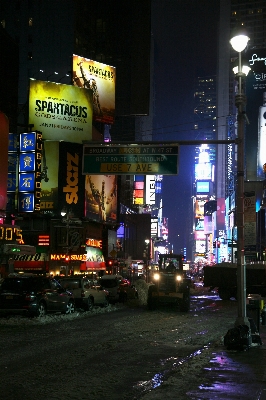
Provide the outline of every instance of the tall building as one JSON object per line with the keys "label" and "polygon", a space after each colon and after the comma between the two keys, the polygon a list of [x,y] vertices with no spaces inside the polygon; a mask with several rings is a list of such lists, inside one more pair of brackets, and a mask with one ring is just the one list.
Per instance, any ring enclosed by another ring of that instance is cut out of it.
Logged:
{"label": "tall building", "polygon": [[210,76],[206,77],[198,77],[195,87],[194,100],[194,129],[197,134],[195,138],[203,143],[195,148],[194,181],[193,206],[193,224],[194,246],[193,252],[194,256],[193,261],[199,264],[213,261],[212,247],[213,237],[213,233],[206,230],[206,226],[204,222],[204,210],[205,204],[211,200],[216,199],[215,177],[216,157],[216,145],[204,144],[204,140],[212,140],[216,139],[216,76]]}
{"label": "tall building", "polygon": [[[0,6],[1,44],[4,30],[6,37],[6,43],[10,43],[9,50],[13,52],[9,57],[10,67],[5,61],[5,70],[15,72],[17,53],[19,53],[19,66],[18,83],[14,77],[10,83],[10,95],[17,92],[18,100],[18,112],[14,119],[14,108],[5,106],[4,110],[12,121],[12,133],[28,132],[29,116],[29,80],[57,83],[71,86],[74,82],[72,54],[116,68],[115,97],[115,116],[112,124],[92,119],[92,135],[88,140],[103,141],[104,137],[119,142],[135,140],[136,124],[136,115],[144,116],[149,114],[150,88],[150,72],[151,4],[150,0],[137,0],[133,2],[125,2],[121,8],[121,0],[52,0],[42,1],[22,0],[14,1],[2,0]],[[100,180],[97,184],[86,178],[88,197],[93,198],[98,205],[95,210],[87,211],[83,201],[82,214],[78,215],[82,225],[72,226],[73,219],[71,212],[62,223],[60,213],[63,206],[59,196],[66,198],[68,189],[77,178],[82,183],[85,177],[77,176],[76,169],[82,167],[76,165],[82,158],[82,145],[76,134],[79,147],[70,146],[64,150],[65,156],[60,155],[64,145],[61,141],[53,151],[43,152],[43,170],[41,171],[42,183],[52,182],[52,173],[60,177],[58,188],[52,187],[48,195],[57,197],[56,201],[42,200],[46,208],[39,213],[19,215],[19,224],[23,230],[25,241],[38,247],[40,234],[50,235],[49,252],[65,254],[66,245],[78,238],[78,242],[94,243],[98,246],[102,245],[106,258],[116,245],[116,230],[120,214],[116,212],[107,221],[105,211],[101,209],[101,202],[109,196],[109,200],[119,197],[112,184],[109,188],[106,180]],[[59,166],[47,170],[48,157],[54,162],[66,163],[62,171]],[[74,197],[70,195],[68,206],[75,210]],[[12,208],[8,216],[14,215],[13,223],[17,221],[16,208]],[[64,174],[68,174],[68,184],[63,184]],[[76,151],[70,162],[66,155]],[[1,69],[2,77],[9,74]],[[44,252],[44,247],[37,251]],[[54,224],[51,219],[58,220]],[[44,148],[50,144],[46,142]]]}
{"label": "tall building", "polygon": [[[251,204],[253,206],[245,206],[245,212],[249,212],[249,218],[245,218],[245,250],[246,260],[250,260],[263,257],[263,245],[265,248],[265,209],[261,206],[264,174],[262,168],[258,161],[258,154],[260,150],[260,134],[258,130],[258,120],[259,110],[263,103],[263,92],[266,91],[265,70],[263,59],[265,59],[265,37],[266,5],[264,1],[221,0],[220,5],[220,16],[218,54],[217,89],[217,138],[221,140],[233,139],[237,138],[237,110],[234,103],[234,99],[238,89],[232,71],[232,62],[236,60],[238,56],[231,48],[229,42],[231,29],[241,24],[246,28],[250,38],[248,45],[242,55],[248,60],[251,70],[244,83],[247,99],[246,113],[248,122],[245,127],[245,195],[247,199],[244,205]],[[224,232],[221,232],[222,243],[226,246],[231,246],[227,253],[233,255],[236,248],[237,232],[234,215],[235,211],[235,196],[237,173],[237,145],[218,145],[217,156],[217,199],[225,199],[226,206],[225,213],[225,225]],[[260,234],[262,224],[264,228],[264,235]],[[234,261],[234,256],[229,256],[230,260]],[[260,233],[258,232],[260,226]]]}

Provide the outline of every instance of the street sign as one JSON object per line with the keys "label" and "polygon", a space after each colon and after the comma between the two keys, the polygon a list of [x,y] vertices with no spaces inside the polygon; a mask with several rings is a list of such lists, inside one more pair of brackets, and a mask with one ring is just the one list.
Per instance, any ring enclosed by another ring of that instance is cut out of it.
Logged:
{"label": "street sign", "polygon": [[152,175],[156,174],[161,175],[178,175],[178,145],[172,146],[148,145],[109,146],[99,146],[85,145],[83,149],[83,174],[87,174],[122,175]]}
{"label": "street sign", "polygon": [[114,250],[113,250],[108,254],[112,255],[110,256],[114,258],[117,254],[118,253]]}

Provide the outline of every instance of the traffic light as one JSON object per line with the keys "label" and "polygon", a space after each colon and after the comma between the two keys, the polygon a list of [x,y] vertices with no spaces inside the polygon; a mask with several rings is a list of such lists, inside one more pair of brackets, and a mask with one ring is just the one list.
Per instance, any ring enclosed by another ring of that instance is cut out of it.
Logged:
{"label": "traffic light", "polygon": [[217,247],[220,248],[220,241],[217,242]]}
{"label": "traffic light", "polygon": [[213,244],[213,248],[216,248],[216,241],[214,241]]}

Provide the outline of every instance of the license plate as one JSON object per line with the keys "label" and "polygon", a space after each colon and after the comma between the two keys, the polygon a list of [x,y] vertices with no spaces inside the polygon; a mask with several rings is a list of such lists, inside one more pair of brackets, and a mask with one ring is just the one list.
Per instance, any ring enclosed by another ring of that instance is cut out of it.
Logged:
{"label": "license plate", "polygon": [[13,299],[13,296],[11,295],[7,295],[6,297],[7,301],[9,299]]}

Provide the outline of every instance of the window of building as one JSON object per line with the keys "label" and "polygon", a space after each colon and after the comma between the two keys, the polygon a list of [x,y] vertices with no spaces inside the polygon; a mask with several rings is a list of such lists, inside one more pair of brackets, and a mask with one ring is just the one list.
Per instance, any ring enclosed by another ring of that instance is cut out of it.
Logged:
{"label": "window of building", "polygon": [[29,25],[30,27],[33,26],[33,19],[31,16],[29,19]]}

